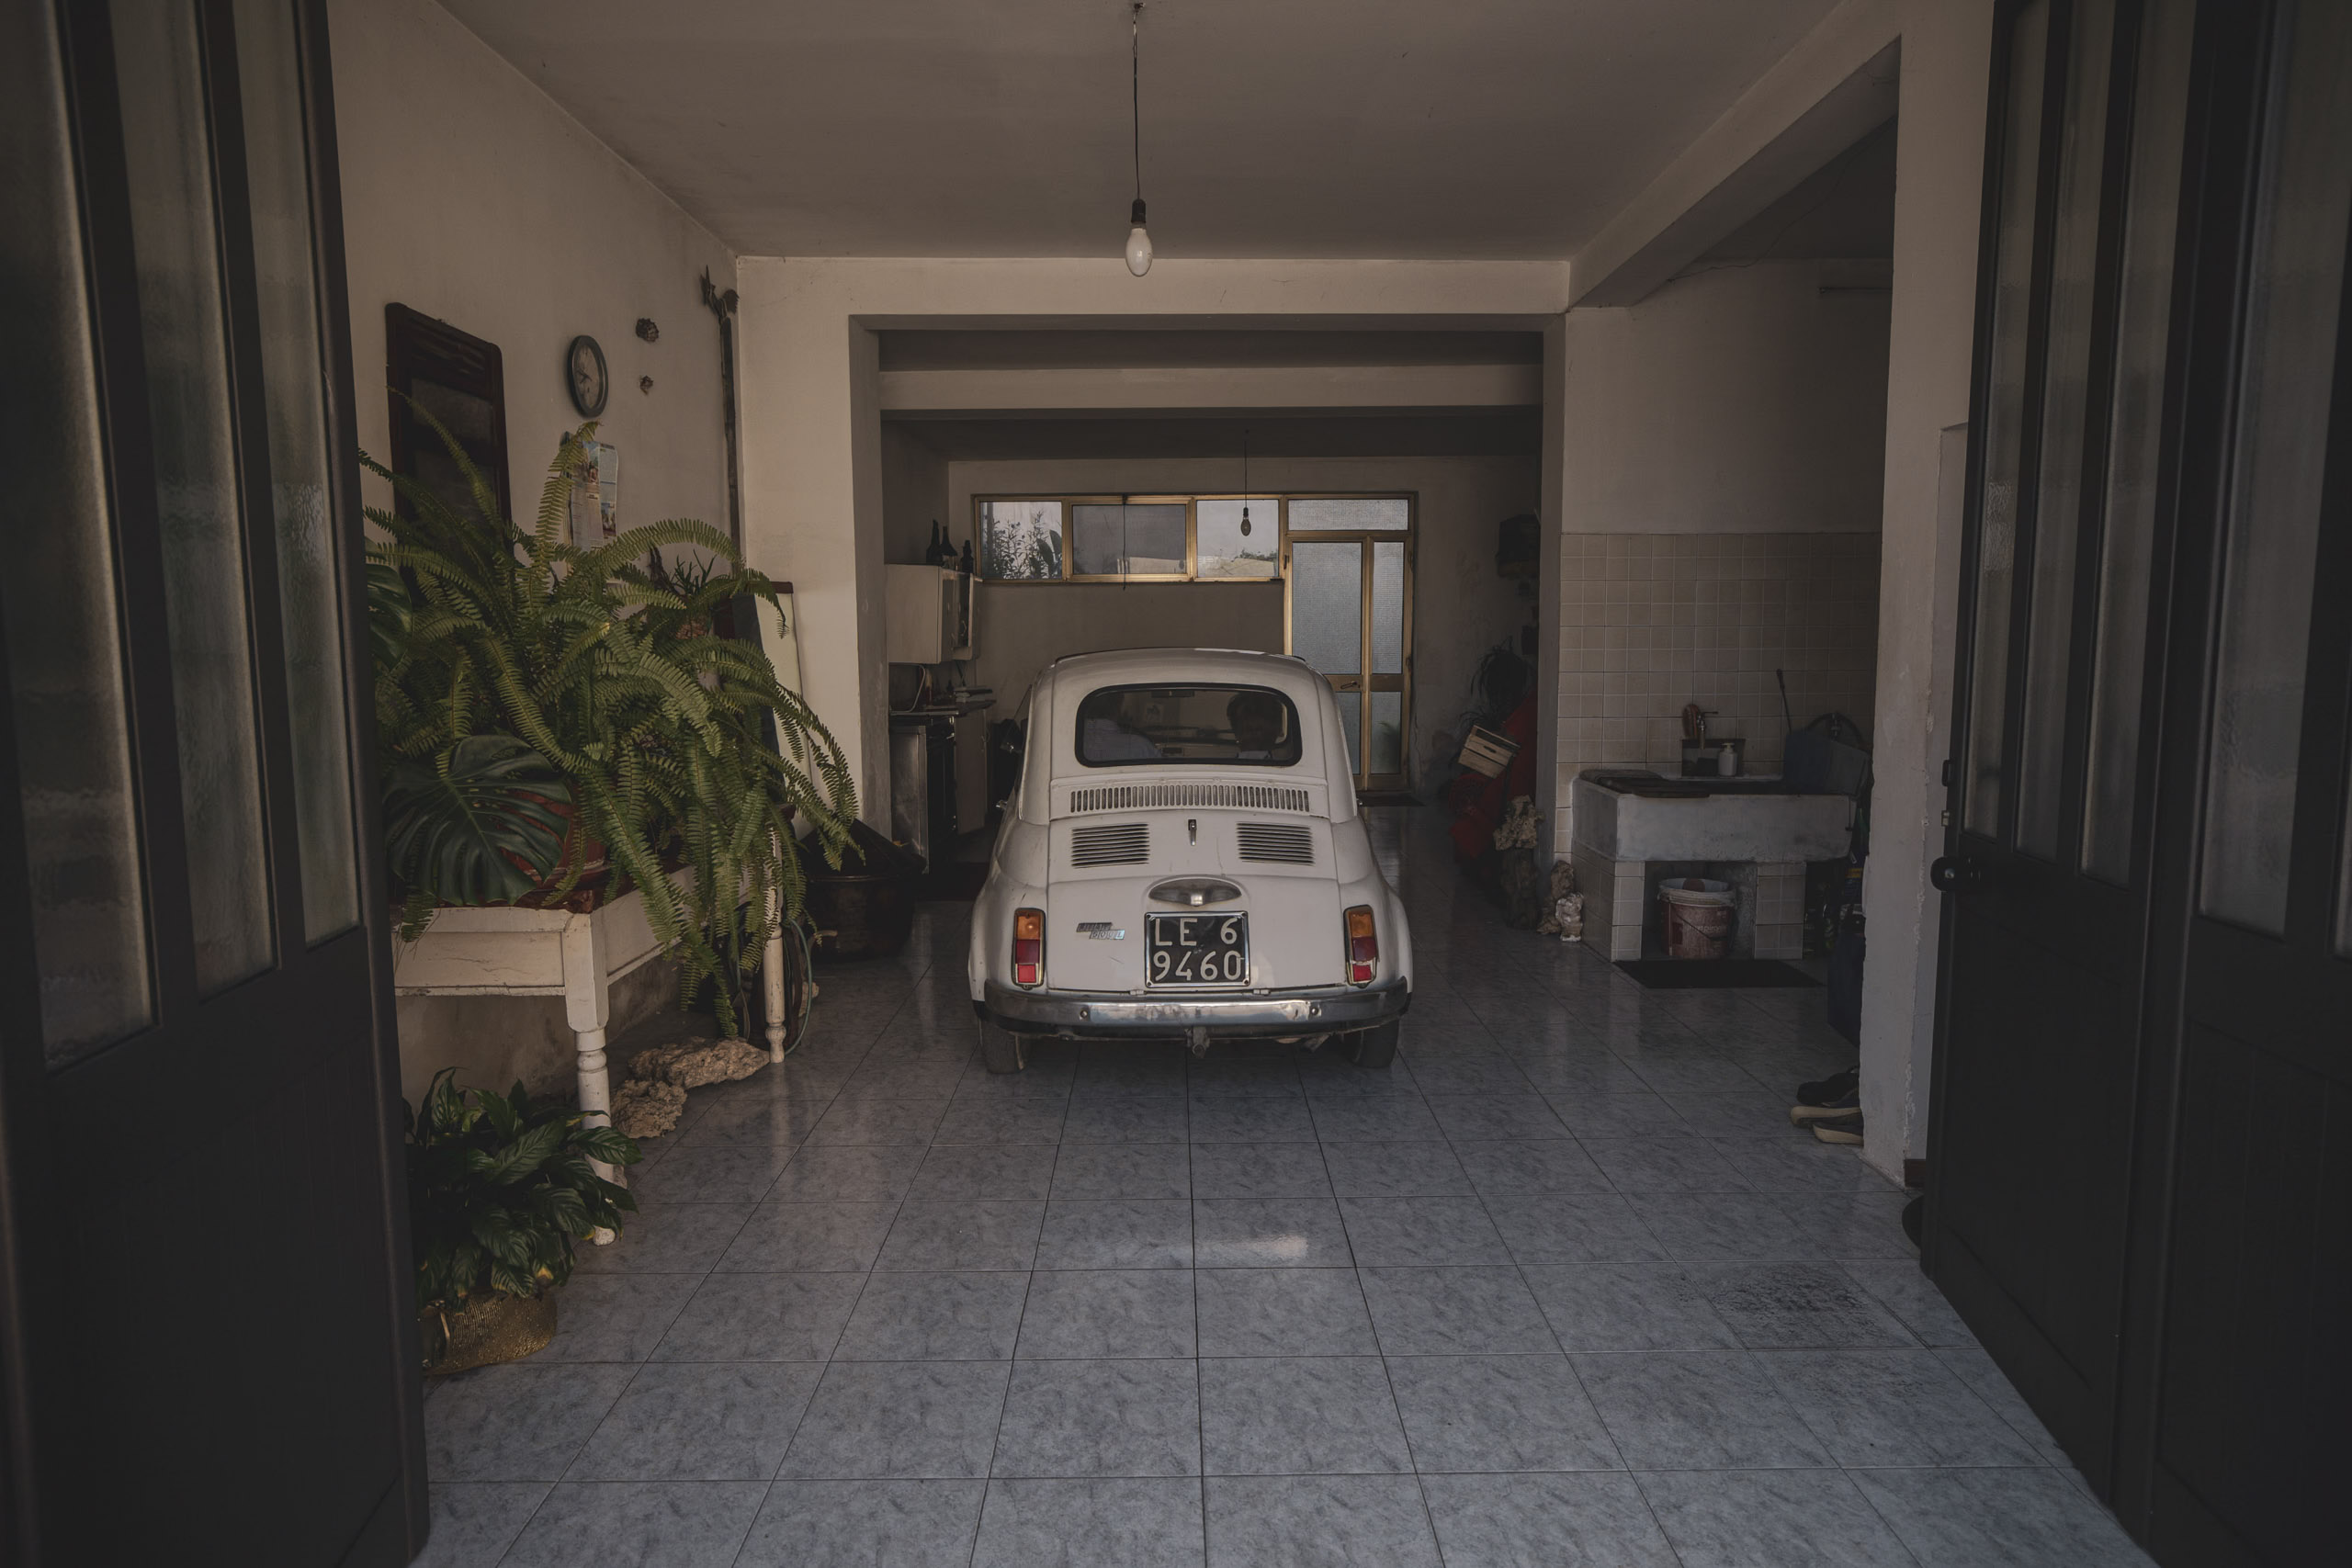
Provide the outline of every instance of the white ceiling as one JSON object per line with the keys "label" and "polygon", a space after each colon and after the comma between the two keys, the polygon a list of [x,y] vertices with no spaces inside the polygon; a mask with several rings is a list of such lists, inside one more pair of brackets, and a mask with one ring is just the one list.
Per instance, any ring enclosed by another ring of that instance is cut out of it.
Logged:
{"label": "white ceiling", "polygon": [[[1152,0],[1143,18],[1143,179],[1157,253],[1169,257],[1527,258],[1570,255],[1832,7],[1833,0]],[[746,254],[1107,256],[1123,243],[1130,197],[1128,11],[1124,0],[443,0],[463,22],[729,243]]]}

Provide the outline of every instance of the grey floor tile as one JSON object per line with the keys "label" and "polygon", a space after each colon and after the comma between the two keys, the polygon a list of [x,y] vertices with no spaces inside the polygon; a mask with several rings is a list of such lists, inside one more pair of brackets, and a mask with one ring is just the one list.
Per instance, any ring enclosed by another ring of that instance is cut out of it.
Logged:
{"label": "grey floor tile", "polygon": [[1431,1472],[1591,1471],[1623,1468],[1617,1450],[1564,1355],[1390,1357],[1391,1381],[1418,1471]]}
{"label": "grey floor tile", "polygon": [[1180,1090],[1148,1094],[1106,1094],[1099,1097],[1073,1095],[1062,1132],[1063,1143],[1184,1143],[1187,1137],[1188,1100]]}
{"label": "grey floor tile", "polygon": [[1378,1348],[1355,1270],[1347,1269],[1201,1269],[1196,1275],[1201,1355],[1226,1357],[1354,1355],[1377,1353]]}
{"label": "grey floor tile", "polygon": [[1440,1558],[1416,1478],[1411,1476],[1321,1475],[1208,1479],[1204,1487],[1209,1568],[1438,1568]]}
{"label": "grey floor tile", "polygon": [[907,1270],[982,1269],[1027,1270],[1037,1255],[1039,1229],[1046,1211],[1044,1201],[1005,1199],[957,1202],[909,1201],[901,1208],[876,1264],[876,1269]]}
{"label": "grey floor tile", "polygon": [[491,1366],[434,1381],[424,1406],[428,1474],[437,1483],[485,1481],[557,1482],[621,1393],[637,1369],[620,1364],[557,1365],[523,1362]]}
{"label": "grey floor tile", "polygon": [[1752,1079],[1748,1086],[1737,1089],[1700,1092],[1666,1092],[1664,1098],[1696,1135],[1738,1143],[1768,1142],[1775,1145],[1828,1147],[1789,1123],[1787,1100],[1753,1086]]}
{"label": "grey floor tile", "polygon": [[1313,1143],[1195,1143],[1191,1145],[1192,1195],[1206,1199],[1254,1199],[1327,1198],[1333,1192],[1320,1146]]}
{"label": "grey floor tile", "polygon": [[799,1272],[770,1274],[714,1274],[703,1280],[652,1355],[655,1361],[821,1361],[830,1356],[860,1293],[865,1276],[844,1272]]}
{"label": "grey floor tile", "polygon": [[1033,1276],[1022,1320],[1017,1354],[1023,1359],[1087,1359],[1191,1357],[1196,1353],[1193,1283],[1190,1270],[1148,1269],[1127,1270],[1041,1270]]}
{"label": "grey floor tile", "polygon": [[1404,1436],[1385,1366],[1377,1356],[1356,1357],[1205,1359],[1200,1361],[1200,1438],[1204,1465],[1212,1475],[1410,1472],[1414,1461]]}
{"label": "grey floor tile", "polygon": [[1453,1149],[1441,1141],[1386,1141],[1325,1143],[1320,1146],[1333,1191],[1340,1197],[1436,1197],[1471,1195],[1476,1190]]}
{"label": "grey floor tile", "polygon": [[935,1142],[945,1144],[1054,1145],[1061,1137],[1068,1106],[1058,1098],[1023,1098],[993,1102],[959,1102],[951,1106],[936,1130]]}
{"label": "grey floor tile", "polygon": [[926,1152],[920,1146],[865,1145],[829,1145],[800,1148],[771,1189],[771,1201],[784,1202],[838,1201],[895,1201],[907,1195]]}
{"label": "grey floor tile", "polygon": [[1365,1268],[1359,1270],[1381,1349],[1387,1356],[1553,1352],[1559,1347],[1516,1267]]}
{"label": "grey floor tile", "polygon": [[983,1144],[952,1145],[943,1142],[929,1148],[908,1195],[918,1200],[1043,1200],[1050,1194],[1055,1167],[1055,1150],[1051,1145]]}
{"label": "grey floor tile", "polygon": [[1781,1206],[1809,1242],[1803,1256],[1849,1260],[1915,1260],[1918,1252],[1901,1230],[1900,1214],[1907,1201],[1906,1193],[1888,1184],[1874,1189],[1848,1192],[1795,1194],[1781,1199]]}
{"label": "grey floor tile", "polygon": [[1194,1475],[1200,1472],[1201,1424],[1194,1360],[1158,1359],[1023,1360],[1015,1363],[995,1449],[993,1473],[999,1476],[1057,1477]]}
{"label": "grey floor tile", "polygon": [[1192,1478],[1100,1478],[1096,1479],[1001,1479],[990,1482],[973,1564],[975,1568],[1090,1568],[1095,1564],[1117,1564],[1121,1568],[1200,1568],[1204,1556],[1201,1484]]}
{"label": "grey floor tile", "polygon": [[1487,1210],[1511,1258],[1523,1265],[1588,1262],[1628,1262],[1663,1259],[1667,1254],[1624,1198],[1612,1193],[1531,1197],[1489,1197],[1485,1201]]}
{"label": "grey floor tile", "polygon": [[1752,1355],[1744,1351],[1578,1355],[1573,1359],[1582,1382],[1631,1468],[1702,1470],[1829,1467],[1829,1454],[1792,1409]]}
{"label": "grey floor tile", "polygon": [[1677,1561],[1633,1477],[1623,1473],[1432,1475],[1423,1477],[1423,1489],[1447,1568],[1678,1568]]}
{"label": "grey floor tile", "polygon": [[1852,1261],[1843,1265],[1844,1270],[1923,1344],[1939,1348],[1967,1348],[1977,1342],[1936,1285],[1920,1269],[1916,1259]]}
{"label": "grey floor tile", "polygon": [[1462,1167],[1476,1191],[1487,1198],[1541,1197],[1611,1191],[1611,1185],[1578,1143],[1570,1139],[1464,1142],[1453,1146]]}
{"label": "grey floor tile", "polygon": [[863,1270],[872,1266],[896,1214],[899,1204],[892,1201],[842,1201],[766,1203],[756,1209],[716,1267],[720,1272],[781,1272],[799,1270]]}
{"label": "grey floor tile", "polygon": [[2036,1450],[1959,1380],[1932,1351],[1926,1348],[1770,1352],[1759,1358],[1768,1373],[1838,1463],[1849,1468],[1899,1466],[2031,1466],[2041,1462]]}
{"label": "grey floor tile", "polygon": [[[1713,1093],[1762,1094],[1754,1078],[1729,1058],[1710,1050],[1661,1049],[1644,1043],[1620,1050],[1634,1070],[1651,1089],[1668,1096]],[[1786,1105],[1775,1107],[1784,1122]]]}
{"label": "grey floor tile", "polygon": [[1206,1057],[1191,1062],[1187,1077],[1188,1090],[1196,1097],[1217,1097],[1298,1099],[1302,1092],[1297,1052],[1279,1046],[1280,1055],[1243,1055],[1244,1045],[1223,1046]]}
{"label": "grey floor tile", "polygon": [[1978,1347],[1945,1347],[1937,1350],[1938,1357],[2015,1431],[2030,1442],[2045,1463],[2067,1469],[2074,1463],[1987,1353]]}
{"label": "grey floor tile", "polygon": [[1664,1135],[1688,1135],[1688,1127],[1662,1097],[1636,1087],[1604,1094],[1546,1089],[1546,1098],[1557,1117],[1577,1137],[1623,1140]]}
{"label": "grey floor tile", "polygon": [[1668,1264],[1571,1264],[1521,1269],[1563,1349],[1571,1353],[1739,1348],[1739,1339],[1709,1305],[1702,1292],[1682,1267]]}
{"label": "grey floor tile", "polygon": [[1612,1188],[1628,1195],[1663,1193],[1747,1193],[1751,1188],[1737,1168],[1711,1141],[1690,1135],[1623,1139],[1587,1135],[1579,1141]]}
{"label": "grey floor tile", "polygon": [[795,1478],[977,1478],[986,1475],[1001,1414],[1010,1363],[935,1361],[909,1363],[836,1362],[829,1366],[784,1461],[781,1475]]}
{"label": "grey floor tile", "polygon": [[558,1325],[554,1340],[535,1358],[541,1362],[641,1361],[652,1353],[702,1280],[698,1274],[616,1273],[577,1275],[556,1293]]}
{"label": "grey floor tile", "polygon": [[656,1482],[565,1483],[555,1487],[503,1560],[507,1568],[727,1568],[733,1563],[766,1490],[764,1483],[660,1481]]}
{"label": "grey floor tile", "polygon": [[737,1362],[732,1363],[651,1365],[639,1371],[566,1474],[569,1481],[768,1481],[775,1475],[824,1368],[814,1362]]}
{"label": "grey floor tile", "polygon": [[2059,1472],[2048,1469],[1995,1470],[1866,1470],[1851,1472],[1854,1482],[1925,1568],[1982,1568],[1994,1564],[2064,1564],[2067,1568],[2149,1568],[2149,1560],[2102,1506]]}
{"label": "grey floor tile", "polygon": [[1479,1199],[1467,1198],[1363,1198],[1340,1200],[1340,1207],[1354,1256],[1360,1266],[1499,1265],[1511,1259]]}
{"label": "grey floor tile", "polygon": [[1201,1268],[1347,1267],[1354,1261],[1336,1202],[1326,1200],[1196,1200],[1192,1205],[1194,1259]]}
{"label": "grey floor tile", "polygon": [[714,1101],[676,1136],[679,1150],[740,1146],[789,1149],[806,1140],[824,1113],[831,1095],[796,1094],[749,1096]]}
{"label": "grey floor tile", "polygon": [[1858,1147],[1823,1144],[1808,1134],[1795,1134],[1789,1137],[1754,1137],[1718,1141],[1721,1151],[1732,1158],[1755,1190],[1782,1198],[1801,1199],[1818,1194],[1827,1197],[1842,1192],[1879,1192],[1887,1190],[1886,1179],[1863,1161]]}
{"label": "grey floor tile", "polygon": [[1794,1469],[1645,1472],[1636,1477],[1685,1568],[1892,1568],[1914,1560],[1847,1476],[1834,1470]]}
{"label": "grey floor tile", "polygon": [[1912,1346],[1914,1337],[1839,1266],[1827,1263],[1710,1264],[1692,1268],[1690,1276],[1716,1312],[1749,1349],[1796,1349]]}
{"label": "grey floor tile", "polygon": [[808,1141],[815,1145],[918,1145],[929,1143],[946,1110],[947,1097],[942,1096],[904,1100],[837,1100],[811,1131]]}
{"label": "grey floor tile", "polygon": [[775,1484],[752,1528],[736,1568],[933,1568],[967,1561],[982,1511],[985,1483],[979,1481],[939,1480],[782,1481]]}
{"label": "grey floor tile", "polygon": [[1520,1055],[1517,1059],[1524,1076],[1547,1100],[1589,1099],[1619,1095],[1647,1097],[1652,1092],[1631,1066],[1605,1049],[1566,1054]]}
{"label": "grey floor tile", "polygon": [[1187,1268],[1193,1261],[1192,1206],[1184,1201],[1150,1200],[1055,1201],[1046,1205],[1035,1267],[1053,1269]]}
{"label": "grey floor tile", "polygon": [[791,1155],[787,1147],[765,1146],[689,1148],[682,1145],[667,1154],[652,1168],[631,1174],[631,1190],[640,1201],[654,1202],[757,1202],[767,1195]]}
{"label": "grey floor tile", "polygon": [[1568,1129],[1553,1112],[1544,1099],[1532,1092],[1511,1095],[1430,1095],[1427,1101],[1440,1126],[1451,1141],[1476,1141],[1564,1138],[1570,1135]]}
{"label": "grey floor tile", "polygon": [[1188,1146],[1180,1143],[1145,1144],[1063,1144],[1053,1170],[1051,1197],[1073,1200],[1182,1200],[1191,1197],[1191,1164]]}
{"label": "grey floor tile", "polygon": [[1325,1142],[1405,1141],[1437,1142],[1444,1137],[1426,1101],[1414,1092],[1376,1095],[1357,1093],[1313,1100],[1311,1103],[1317,1134]]}
{"label": "grey floor tile", "polygon": [[647,1202],[627,1216],[618,1238],[605,1246],[581,1245],[575,1248],[576,1272],[583,1274],[632,1272],[644,1273],[695,1273],[708,1270],[723,1254],[755,1207],[751,1202],[661,1204]]}
{"label": "grey floor tile", "polygon": [[1194,1143],[1287,1142],[1311,1144],[1317,1140],[1316,1125],[1305,1100],[1194,1096],[1191,1102],[1188,1120],[1190,1140]]}
{"label": "grey floor tile", "polygon": [[520,1483],[456,1483],[432,1485],[429,1490],[430,1523],[428,1542],[411,1568],[493,1568],[551,1488],[548,1482]]}
{"label": "grey floor tile", "polygon": [[1781,1260],[1821,1257],[1818,1236],[1768,1197],[1751,1192],[1644,1192],[1629,1196],[1634,1212],[1670,1257],[1682,1261]]}
{"label": "grey floor tile", "polygon": [[833,1354],[844,1360],[901,1361],[949,1359],[1007,1359],[1013,1354],[1029,1280],[1026,1272],[896,1272],[878,1270],[870,1277]]}
{"label": "grey floor tile", "polygon": [[841,1097],[846,1100],[876,1099],[919,1100],[952,1096],[971,1067],[967,1054],[944,1051],[903,1057],[870,1057],[842,1085]]}
{"label": "grey floor tile", "polygon": [[1426,1055],[1415,1055],[1409,1063],[1412,1078],[1424,1095],[1483,1094],[1526,1094],[1533,1088],[1513,1059],[1498,1050],[1485,1054],[1447,1052]]}

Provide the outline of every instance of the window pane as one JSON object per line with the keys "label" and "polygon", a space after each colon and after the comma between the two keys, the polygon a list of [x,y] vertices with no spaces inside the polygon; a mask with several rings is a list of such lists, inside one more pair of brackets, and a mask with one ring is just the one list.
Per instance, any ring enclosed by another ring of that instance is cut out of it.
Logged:
{"label": "window pane", "polygon": [[1371,721],[1370,751],[1367,772],[1374,775],[1397,774],[1405,770],[1405,749],[1402,727],[1402,694],[1396,692],[1372,692],[1369,699]]}
{"label": "window pane", "polygon": [[315,280],[300,74],[292,6],[288,0],[236,0],[235,21],[259,310],[306,939],[313,943],[357,924],[357,898],[343,680],[340,577],[331,500],[330,444]]}
{"label": "window pane", "polygon": [[1322,674],[1354,674],[1362,671],[1362,565],[1363,545],[1351,542],[1301,542],[1292,546],[1291,651]]}
{"label": "window pane", "polygon": [[1971,694],[1963,822],[1968,829],[1986,836],[1998,833],[2005,776],[2005,728],[2011,608],[2025,396],[2027,331],[2030,300],[2037,164],[2040,144],[2048,0],[2034,0],[2016,14],[2009,47],[2009,73],[2001,157],[1994,299],[1988,349],[1988,398],[1977,530],[1976,597],[1972,642]]}
{"label": "window pane", "polygon": [[1345,530],[1406,530],[1409,524],[1409,503],[1405,498],[1323,498],[1293,500],[1289,504],[1288,526],[1295,532]]}
{"label": "window pane", "polygon": [[1280,576],[1280,502],[1273,497],[1255,497],[1246,500],[1202,500],[1194,502],[1199,577],[1273,579]]}
{"label": "window pane", "polygon": [[2063,778],[2091,355],[2093,301],[2097,288],[2107,96],[2112,49],[2113,0],[2077,0],[2063,117],[2048,308],[2027,671],[2018,774],[2018,846],[2045,858],[2055,858],[2063,819]]}
{"label": "window pane", "polygon": [[1373,545],[1372,671],[1384,674],[1398,674],[1403,672],[1404,593],[1404,546],[1402,542],[1382,542]]}
{"label": "window pane", "polygon": [[1077,727],[1079,761],[1090,766],[1170,762],[1290,766],[1300,761],[1302,750],[1299,716],[1288,698],[1269,688],[1229,685],[1150,687],[1128,685],[1102,688],[1090,693],[1080,704]]}
{"label": "window pane", "polygon": [[2194,0],[2156,0],[2146,15],[2134,94],[2132,145],[2117,328],[2117,345],[2099,568],[2098,604],[2082,865],[2086,874],[2120,886],[2130,878],[2157,475],[2172,282],[2172,265],[2194,19]]}
{"label": "window pane", "polygon": [[1059,580],[1062,575],[1062,502],[1051,501],[1002,501],[980,502],[980,528],[983,540],[981,571],[989,579],[1017,581]]}
{"label": "window pane", "polygon": [[1359,730],[1363,693],[1350,691],[1337,693],[1337,702],[1347,750],[1350,773],[1362,775]]}
{"label": "window pane", "polygon": [[1080,576],[1142,575],[1182,575],[1187,571],[1185,505],[1179,502],[1149,504],[1074,504],[1071,509],[1073,575]]}
{"label": "window pane", "polygon": [[2300,729],[2347,219],[2352,209],[2352,9],[2334,0],[2297,4],[2280,6],[2245,328],[2210,761],[2200,907],[2213,917],[2273,933],[2283,931],[2300,749]]}
{"label": "window pane", "polygon": [[133,793],[110,532],[72,162],[62,136],[65,110],[52,6],[21,5],[0,14],[0,94],[38,108],[26,117],[41,133],[0,143],[0,185],[12,193],[8,221],[0,224],[0,262],[11,282],[11,304],[0,316],[0,365],[36,395],[12,399],[0,429],[0,466],[11,476],[17,527],[10,531],[10,570],[0,574],[0,621],[4,626],[46,1065],[61,1067],[146,1025],[153,1018],[138,823]]}
{"label": "window pane", "polygon": [[211,196],[210,152],[194,6],[183,4],[133,8],[119,15],[114,34],[164,558],[198,989],[213,992],[269,966],[272,947],[244,573],[244,541],[230,423],[232,408]]}

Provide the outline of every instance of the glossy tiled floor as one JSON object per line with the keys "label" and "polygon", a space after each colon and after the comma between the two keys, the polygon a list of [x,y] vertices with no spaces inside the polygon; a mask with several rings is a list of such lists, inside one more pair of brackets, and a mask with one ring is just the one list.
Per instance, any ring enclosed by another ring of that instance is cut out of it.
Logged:
{"label": "glossy tiled floor", "polygon": [[693,1097],[683,1130],[648,1145],[636,1226],[589,1258],[561,1297],[562,1332],[537,1359],[435,1382],[426,1404],[435,1521],[427,1563],[754,1568],[932,1565],[1678,1564],[2117,1564],[2143,1562],[1914,1264],[1894,1187],[1787,1124],[1788,1086],[1843,1064],[1815,991],[1645,993],[1587,953],[1508,930],[1456,880],[1428,823],[1381,827],[1413,916],[1420,974],[1402,1059],[1385,1074],[1294,1051],[1059,1050],[1010,1080],[984,1072],[962,987],[963,906],[930,905],[905,956],[828,976],[816,1037],[785,1068]]}

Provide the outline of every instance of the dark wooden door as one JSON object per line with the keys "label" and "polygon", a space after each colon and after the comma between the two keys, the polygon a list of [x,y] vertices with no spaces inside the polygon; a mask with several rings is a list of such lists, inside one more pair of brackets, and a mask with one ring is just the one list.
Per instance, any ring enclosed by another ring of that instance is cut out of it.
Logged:
{"label": "dark wooden door", "polygon": [[[2352,1523],[2343,1412],[2352,1396],[2352,356],[2346,354],[2346,253],[2352,202],[2352,11],[2329,0],[2222,6],[2188,0],[2030,0],[1999,11],[1951,836],[1937,874],[1947,897],[1925,1265],[2124,1522],[2166,1564],[2341,1561]],[[2103,60],[2105,108],[2088,113]]]}
{"label": "dark wooden door", "polygon": [[7,400],[0,435],[12,492],[8,568],[0,579],[0,1376],[5,1376],[7,1558],[27,1563],[402,1563],[422,1541],[423,1483],[382,894],[377,865],[348,348],[322,6],[307,0],[121,0],[0,12],[0,145],[5,145]]}

